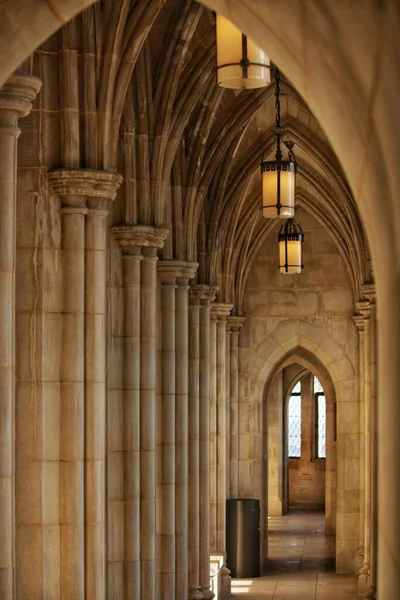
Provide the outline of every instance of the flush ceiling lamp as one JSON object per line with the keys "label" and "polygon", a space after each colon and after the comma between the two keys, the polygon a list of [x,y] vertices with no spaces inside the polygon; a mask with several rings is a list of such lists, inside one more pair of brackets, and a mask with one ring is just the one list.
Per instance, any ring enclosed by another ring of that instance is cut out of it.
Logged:
{"label": "flush ceiling lamp", "polygon": [[270,83],[270,68],[269,59],[264,51],[255,44],[232,23],[222,15],[216,14],[216,21],[217,67],[217,77],[218,85],[225,88],[238,89],[251,89],[265,87]]}
{"label": "flush ceiling lamp", "polygon": [[302,272],[303,268],[303,249],[304,235],[301,226],[292,219],[290,217],[281,227],[278,235],[279,255],[279,268],[281,274],[298,274]]}
{"label": "flush ceiling lamp", "polygon": [[275,67],[275,80],[276,84],[275,93],[276,123],[275,127],[276,147],[275,160],[265,161],[261,161],[262,193],[262,213],[265,218],[291,218],[294,216],[295,202],[295,176],[297,171],[297,167],[293,150],[294,143],[289,140],[283,142],[288,150],[288,160],[283,160],[283,156],[281,146],[283,130],[280,121],[280,75],[279,70]]}

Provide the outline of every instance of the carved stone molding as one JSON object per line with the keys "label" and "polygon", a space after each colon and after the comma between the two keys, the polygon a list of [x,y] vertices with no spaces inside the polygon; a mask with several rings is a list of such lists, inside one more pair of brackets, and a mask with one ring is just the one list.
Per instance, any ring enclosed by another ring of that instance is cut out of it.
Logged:
{"label": "carved stone molding", "polygon": [[353,316],[353,320],[359,332],[365,331],[364,330],[364,319],[363,315],[359,314]]}
{"label": "carved stone molding", "polygon": [[117,243],[121,246],[122,250],[132,247],[149,247],[162,248],[166,239],[169,234],[169,230],[145,225],[121,225],[112,228],[112,233]]}
{"label": "carved stone molding", "polygon": [[370,303],[374,304],[376,300],[376,289],[375,285],[376,284],[370,283],[368,284],[363,284],[362,286],[362,290],[365,297]]}
{"label": "carved stone molding", "polygon": [[110,201],[114,200],[118,189],[123,180],[122,176],[118,173],[99,170],[64,168],[51,170],[47,174],[48,180],[52,190],[53,194],[63,197],[70,196],[84,197],[89,199],[89,204],[92,198]]}
{"label": "carved stone molding", "polygon": [[364,300],[366,301],[361,301],[356,303],[356,306],[358,310],[362,316],[363,320],[369,320],[370,316],[371,307],[370,306],[370,301],[368,300]]}
{"label": "carved stone molding", "polygon": [[190,287],[190,298],[194,300],[213,302],[215,298],[218,291],[218,286],[205,284],[195,284]]}
{"label": "carved stone molding", "polygon": [[233,304],[223,303],[215,303],[211,304],[211,316],[214,317],[218,318],[218,320],[226,320],[226,319],[230,314],[233,307]]}
{"label": "carved stone molding", "polygon": [[14,74],[0,88],[0,110],[15,111],[18,118],[28,115],[32,108],[32,103],[36,97],[41,87],[41,83],[40,79],[32,75]]}
{"label": "carved stone molding", "polygon": [[245,321],[245,317],[235,316],[228,316],[227,319],[227,327],[229,327],[231,332],[236,332],[238,333],[242,327]]}
{"label": "carved stone molding", "polygon": [[190,262],[174,260],[158,260],[157,271],[161,278],[165,278],[169,279],[174,278],[192,279],[195,277],[199,264]]}

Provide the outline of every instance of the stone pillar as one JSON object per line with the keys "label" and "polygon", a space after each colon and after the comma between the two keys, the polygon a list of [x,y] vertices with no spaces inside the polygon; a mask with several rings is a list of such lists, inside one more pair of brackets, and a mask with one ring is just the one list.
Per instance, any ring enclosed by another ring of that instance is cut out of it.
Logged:
{"label": "stone pillar", "polygon": [[228,465],[228,469],[230,477],[230,495],[233,499],[239,497],[239,470],[238,466],[239,452],[239,332],[245,321],[245,317],[230,316],[226,319],[231,329],[230,350],[230,470]]}
{"label": "stone pillar", "polygon": [[194,600],[203,599],[200,582],[200,402],[199,393],[200,351],[200,304],[201,292],[197,286],[193,286],[190,290],[189,321],[189,501],[188,511],[189,517],[189,598]]}
{"label": "stone pillar", "polygon": [[[209,368],[209,304],[210,294],[214,300],[215,294],[214,289],[204,285],[193,285],[190,289],[189,326],[189,597],[194,599],[209,598],[213,596],[209,589],[209,522],[208,518],[209,502],[209,450],[208,445],[209,429],[209,382],[208,378]],[[207,576],[201,573],[205,562],[207,566]]]}
{"label": "stone pillar", "polygon": [[158,512],[157,534],[160,538],[159,547],[160,551],[157,582],[159,597],[163,600],[176,599],[176,550],[175,537],[176,533],[175,518],[175,435],[176,419],[175,406],[176,400],[175,395],[176,381],[175,370],[176,366],[175,353],[175,327],[176,311],[175,304],[176,274],[168,265],[163,265],[162,260],[158,265],[158,273],[161,280],[161,351],[160,355],[161,381],[161,392],[159,408],[160,414],[159,444],[160,478],[158,497],[160,508]]}
{"label": "stone pillar", "polygon": [[225,461],[226,469],[225,467],[226,483],[226,498],[231,498],[230,483],[230,468],[231,460],[230,453],[231,435],[230,437],[231,429],[231,405],[230,382],[231,384],[230,375],[230,366],[231,344],[231,337],[232,329],[230,323],[226,320],[226,333],[225,342],[226,348],[225,371],[226,378],[225,383],[226,409],[226,454]]}
{"label": "stone pillar", "polygon": [[376,300],[375,284],[367,284],[363,286],[364,294],[370,304],[370,466],[371,504],[370,508],[371,512],[371,517],[370,536],[371,541],[370,556],[370,572],[369,589],[365,598],[375,599],[377,588],[377,539],[378,535],[377,526],[377,514],[378,510],[377,501],[378,484],[377,473],[377,423],[378,417],[377,366],[377,339]]}
{"label": "stone pillar", "polygon": [[199,321],[199,455],[199,475],[200,497],[199,507],[200,549],[200,581],[201,591],[205,600],[211,600],[215,595],[210,589],[210,302],[214,301],[217,291],[216,286],[199,285],[193,287],[200,298]]}
{"label": "stone pillar", "polygon": [[[141,570],[142,542],[142,527],[147,525],[141,521],[141,512],[143,508],[141,480],[142,465],[141,444],[141,405],[148,401],[141,376],[141,358],[142,348],[147,342],[143,335],[142,323],[143,315],[142,304],[147,298],[142,290],[142,265],[143,259],[142,248],[149,244],[154,244],[149,249],[161,247],[166,236],[166,232],[149,227],[130,225],[113,228],[113,235],[121,247],[123,263],[123,303],[124,307],[123,324],[123,415],[123,463],[124,467],[123,496],[123,534],[118,528],[113,535],[124,535],[124,598],[131,600],[140,600],[142,596]],[[153,291],[150,277],[150,287],[146,292],[152,300]],[[152,301],[147,309],[156,312]],[[150,261],[150,270],[157,262]],[[152,389],[150,388],[149,400],[152,400]],[[150,537],[156,536],[154,530]],[[154,344],[151,338],[150,347]],[[148,487],[151,491],[151,480]]]}
{"label": "stone pillar", "polygon": [[188,280],[194,277],[198,265],[181,261],[163,260],[158,263],[158,272],[161,282],[161,361],[160,444],[161,478],[159,486],[158,500],[160,506],[157,530],[161,538],[159,546],[160,550],[159,596],[164,599],[187,597],[188,590],[188,392],[189,349],[188,344]]}
{"label": "stone pillar", "polygon": [[360,523],[359,538],[360,544],[357,556],[357,562],[356,569],[359,566],[358,572],[359,576],[358,584],[360,589],[365,579],[363,570],[365,553],[365,430],[365,414],[364,369],[365,361],[364,338],[364,317],[360,314],[354,316],[353,319],[358,331],[359,341],[359,387],[360,409],[360,423],[359,427],[360,433],[360,490],[363,490],[360,499]]}
{"label": "stone pillar", "polygon": [[364,513],[364,563],[360,570],[360,590],[369,585],[371,569],[371,483],[371,389],[371,335],[370,312],[370,304],[368,300],[357,303],[357,308],[362,315],[364,335],[363,336],[364,340],[363,349],[364,353],[363,358],[364,418]]}
{"label": "stone pillar", "polygon": [[34,100],[41,87],[41,81],[33,76],[15,74],[0,89],[0,238],[1,242],[0,263],[0,437],[0,597],[6,600],[14,597],[14,537],[15,533],[14,512],[14,439],[15,385],[15,285],[16,237],[16,185],[17,163],[17,140],[20,133],[18,126],[18,119],[29,114]]}
{"label": "stone pillar", "polygon": [[[124,326],[124,330],[131,332],[131,340],[125,340],[125,349],[132,344],[128,356],[124,356],[124,386],[129,383],[129,388],[124,390],[124,397],[130,402],[125,407],[125,416],[138,421],[125,425],[125,433],[131,427],[132,438],[125,436],[125,450],[126,454],[125,469],[125,524],[131,519],[128,531],[138,538],[136,542],[125,535],[125,597],[131,599],[154,600],[156,592],[156,438],[156,336],[157,258],[157,249],[162,247],[168,234],[168,230],[139,225],[127,225],[113,228],[112,232],[126,254],[140,254],[140,295],[137,290],[132,290],[132,295],[125,294],[125,299],[137,303],[128,307],[125,302],[123,317],[131,321]],[[123,267],[126,275],[128,268],[132,270],[130,282],[137,284],[138,277],[137,266]],[[128,383],[128,371],[132,369],[133,379]],[[137,390],[139,388],[139,403]],[[127,587],[127,573],[129,577]]]}
{"label": "stone pillar", "polygon": [[100,171],[69,169],[49,171],[48,177],[53,193],[62,198],[63,295],[63,316],[61,374],[61,532],[62,587],[65,598],[82,598],[86,596],[96,599],[105,599],[105,473],[106,433],[106,326],[106,227],[107,205],[115,196],[122,179],[118,174]]}
{"label": "stone pillar", "polygon": [[180,267],[180,273],[177,279],[176,300],[176,435],[176,570],[177,574],[176,585],[176,600],[188,598],[189,593],[188,586],[188,572],[189,568],[188,559],[188,501],[189,481],[188,477],[189,471],[189,331],[188,327],[189,319],[189,280],[194,278],[198,267],[198,263],[182,263]]}
{"label": "stone pillar", "polygon": [[[217,551],[217,313],[212,309],[210,313],[209,340],[209,444],[210,496],[209,519],[210,549],[212,553]],[[215,306],[212,303],[211,307]]]}
{"label": "stone pillar", "polygon": [[214,303],[212,306],[212,312],[217,315],[217,347],[216,351],[217,391],[216,397],[217,401],[217,441],[216,445],[217,457],[217,547],[218,552],[225,554],[226,536],[226,471],[227,467],[226,460],[226,408],[227,404],[226,395],[226,320],[232,309],[232,304]]}

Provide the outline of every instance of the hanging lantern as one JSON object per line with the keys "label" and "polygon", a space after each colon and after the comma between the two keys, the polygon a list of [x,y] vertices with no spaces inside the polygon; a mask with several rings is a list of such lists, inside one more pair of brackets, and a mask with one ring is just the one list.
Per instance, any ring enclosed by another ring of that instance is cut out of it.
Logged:
{"label": "hanging lantern", "polygon": [[270,76],[269,59],[263,50],[256,45],[233,24],[227,19],[221,15],[217,14],[216,19],[217,67],[217,77],[218,85],[225,88],[238,89],[251,89],[265,87],[270,83]]}
{"label": "hanging lantern", "polygon": [[275,93],[276,99],[276,124],[275,128],[276,140],[276,147],[275,160],[267,161],[262,161],[261,166],[262,188],[262,213],[265,218],[291,218],[294,216],[295,199],[295,176],[297,171],[297,167],[293,150],[294,143],[288,139],[283,143],[288,149],[288,160],[283,160],[281,148],[281,140],[283,131],[280,122],[280,75],[278,69],[276,69],[276,89]]}
{"label": "hanging lantern", "polygon": [[303,249],[304,235],[300,225],[295,222],[294,219],[288,219],[281,227],[278,235],[279,255],[279,268],[281,274],[297,274],[302,272],[303,266]]}

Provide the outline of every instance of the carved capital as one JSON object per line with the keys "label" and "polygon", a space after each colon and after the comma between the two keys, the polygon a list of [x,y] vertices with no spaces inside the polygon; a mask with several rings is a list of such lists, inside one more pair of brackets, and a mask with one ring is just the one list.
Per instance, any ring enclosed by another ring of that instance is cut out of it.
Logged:
{"label": "carved capital", "polygon": [[233,304],[221,303],[214,303],[212,304],[211,305],[211,314],[212,316],[216,316],[219,321],[225,321],[228,316],[229,316],[231,311],[233,307]]}
{"label": "carved capital", "polygon": [[362,285],[362,290],[365,297],[372,304],[374,304],[376,300],[376,289],[375,284],[371,283],[367,284]]}
{"label": "carved capital", "polygon": [[213,302],[215,298],[218,291],[218,286],[214,286],[205,284],[195,284],[190,286],[190,298],[194,300],[198,300],[202,301]]}
{"label": "carved capital", "polygon": [[371,309],[369,300],[364,300],[366,301],[361,301],[356,303],[356,306],[365,321],[369,320],[370,318],[370,313]]}
{"label": "carved capital", "polygon": [[364,317],[360,314],[353,316],[353,320],[359,332],[363,332],[364,330]]}
{"label": "carved capital", "polygon": [[227,319],[227,324],[232,332],[236,332],[238,333],[242,327],[245,321],[245,317],[235,316],[228,316]]}
{"label": "carved capital", "polygon": [[169,234],[169,230],[143,225],[120,225],[112,228],[112,233],[116,241],[121,247],[123,251],[129,253],[129,248],[140,247],[144,247],[162,248],[166,239]]}
{"label": "carved capital", "polygon": [[[63,168],[49,171],[47,175],[49,183],[53,193],[63,198],[63,206],[72,206],[76,204],[87,205],[91,209],[101,209],[107,201],[113,201],[123,179],[121,175],[117,173],[99,170]],[[76,201],[77,196],[85,199]]]}
{"label": "carved capital", "polygon": [[184,261],[172,260],[158,260],[157,271],[161,278],[165,278],[169,279],[174,278],[179,279],[179,278],[192,280],[195,276],[198,268],[198,263],[193,263]]}
{"label": "carved capital", "polygon": [[15,112],[18,118],[28,115],[32,108],[32,103],[36,97],[41,87],[41,80],[32,75],[17,74],[11,76],[0,88],[0,110]]}

